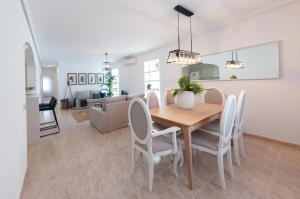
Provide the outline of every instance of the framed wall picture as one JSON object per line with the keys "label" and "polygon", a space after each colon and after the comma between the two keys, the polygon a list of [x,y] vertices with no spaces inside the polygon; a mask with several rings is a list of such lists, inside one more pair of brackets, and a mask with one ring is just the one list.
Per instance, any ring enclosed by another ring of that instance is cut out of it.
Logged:
{"label": "framed wall picture", "polygon": [[85,73],[78,73],[78,84],[81,85],[86,85],[87,83],[87,74]]}
{"label": "framed wall picture", "polygon": [[104,74],[102,73],[97,73],[97,84],[103,84],[104,82]]}
{"label": "framed wall picture", "polygon": [[106,83],[108,78],[108,74],[105,74],[104,77],[104,82]]}
{"label": "framed wall picture", "polygon": [[77,85],[77,74],[75,73],[67,73],[67,81],[68,85]]}
{"label": "framed wall picture", "polygon": [[96,84],[96,80],[97,82],[96,78],[96,74],[94,73],[88,73],[88,84]]}

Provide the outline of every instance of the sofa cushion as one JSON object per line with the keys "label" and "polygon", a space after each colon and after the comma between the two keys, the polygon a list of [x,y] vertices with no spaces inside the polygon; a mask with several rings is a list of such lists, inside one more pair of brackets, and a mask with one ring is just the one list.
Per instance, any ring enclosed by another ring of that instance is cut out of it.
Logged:
{"label": "sofa cushion", "polygon": [[99,94],[100,90],[90,90],[90,97],[89,98],[93,99],[94,94]]}
{"label": "sofa cushion", "polygon": [[[152,149],[153,153],[161,152],[164,151],[168,150],[172,150],[173,146],[172,145],[172,140],[169,138],[165,136],[161,135],[162,136],[159,136],[152,138]],[[142,144],[136,141],[135,144],[137,145],[146,151],[148,151],[148,148],[146,144]]]}
{"label": "sofa cushion", "polygon": [[116,96],[114,97],[109,97],[103,98],[103,100],[104,104],[108,104],[124,101],[126,101],[126,96]]}
{"label": "sofa cushion", "polygon": [[100,98],[100,93],[93,93],[93,95],[92,99],[96,99]]}
{"label": "sofa cushion", "polygon": [[135,98],[144,98],[145,94],[139,94],[135,95],[127,95],[126,98],[127,101],[131,100]]}
{"label": "sofa cushion", "polygon": [[108,104],[111,104],[119,102],[126,101],[126,96],[117,96],[113,97],[110,97],[100,98],[103,99],[103,107],[102,105],[103,111],[106,111],[106,108]]}
{"label": "sofa cushion", "polygon": [[89,99],[90,97],[90,91],[88,90],[85,90],[81,91],[77,91],[75,92],[75,96],[73,97],[80,99]]}

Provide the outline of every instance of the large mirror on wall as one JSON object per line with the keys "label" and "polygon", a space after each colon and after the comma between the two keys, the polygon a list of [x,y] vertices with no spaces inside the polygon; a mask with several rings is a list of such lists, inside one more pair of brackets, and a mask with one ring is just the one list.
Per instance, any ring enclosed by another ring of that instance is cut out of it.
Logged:
{"label": "large mirror on wall", "polygon": [[202,63],[193,65],[187,65],[182,68],[182,74],[188,76],[193,80],[233,80],[266,79],[270,79],[279,78],[279,42],[272,42],[244,48],[243,48],[202,56]]}

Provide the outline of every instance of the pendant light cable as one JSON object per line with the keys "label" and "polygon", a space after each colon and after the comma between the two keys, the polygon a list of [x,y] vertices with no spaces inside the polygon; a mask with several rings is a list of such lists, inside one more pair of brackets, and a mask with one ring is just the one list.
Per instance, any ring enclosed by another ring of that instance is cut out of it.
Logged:
{"label": "pendant light cable", "polygon": [[192,39],[192,33],[191,20],[191,16],[190,19],[190,36],[191,42],[190,40],[191,44],[191,53],[192,51],[192,44],[193,46]]}
{"label": "pendant light cable", "polygon": [[[182,64],[189,65],[201,63],[201,58],[199,53],[195,53],[193,52],[192,29],[192,21],[191,16],[195,14],[194,13],[187,9],[179,5],[177,5],[174,9],[176,12],[177,10],[177,22],[178,28],[177,26],[178,36],[178,48],[169,52],[169,57],[168,55],[167,63],[172,64]],[[190,17],[190,25],[189,29],[190,33],[190,50],[181,50],[180,37],[180,14],[182,14],[187,17]]]}
{"label": "pendant light cable", "polygon": [[179,11],[178,13],[178,48],[180,51],[180,37],[179,24]]}

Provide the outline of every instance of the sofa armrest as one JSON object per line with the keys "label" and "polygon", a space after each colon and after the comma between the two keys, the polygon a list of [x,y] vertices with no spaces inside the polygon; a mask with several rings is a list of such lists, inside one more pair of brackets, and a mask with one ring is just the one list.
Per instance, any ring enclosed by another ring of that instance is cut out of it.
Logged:
{"label": "sofa armrest", "polygon": [[108,113],[104,111],[101,110],[103,109],[96,107],[92,107],[91,110],[91,125],[92,125],[97,128],[100,132],[104,131],[104,129],[108,127]]}
{"label": "sofa armrest", "polygon": [[128,113],[129,101],[121,101],[123,102],[119,102],[108,104],[107,103],[105,111],[106,110],[108,114],[108,124],[111,126],[115,126],[116,124],[123,123],[128,123]]}

